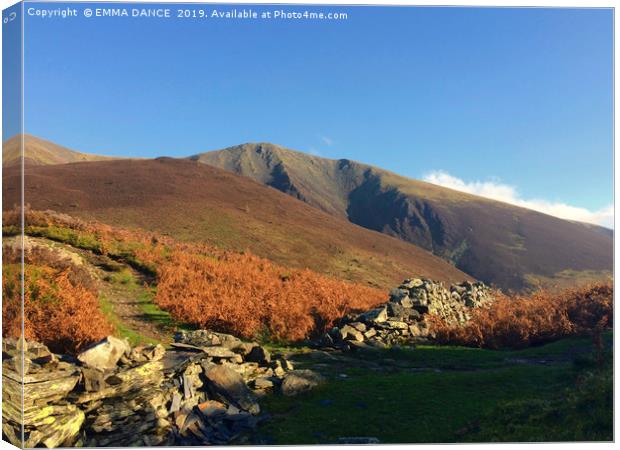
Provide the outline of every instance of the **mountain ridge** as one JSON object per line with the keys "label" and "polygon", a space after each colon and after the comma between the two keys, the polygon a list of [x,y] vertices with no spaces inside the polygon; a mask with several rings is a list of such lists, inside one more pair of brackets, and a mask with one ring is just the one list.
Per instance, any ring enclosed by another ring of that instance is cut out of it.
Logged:
{"label": "mountain ridge", "polygon": [[[168,234],[180,240],[206,242],[221,248],[239,251],[247,250],[288,267],[309,268],[321,273],[386,289],[410,276],[418,275],[450,282],[456,282],[472,278],[431,253],[412,244],[369,230],[323,212],[281,192],[227,171],[193,161],[163,157],[155,159],[95,161],[53,165],[25,166],[25,201],[35,210],[52,210],[125,228],[136,228]],[[5,211],[18,202],[20,167],[4,168],[3,186]]]}
{"label": "mountain ridge", "polygon": [[[407,178],[383,169],[345,159],[336,160],[317,157],[268,143],[249,144],[193,155],[191,159],[231,171],[279,189],[331,214],[345,218],[363,227],[391,235],[420,246],[449,261],[462,270],[483,281],[511,289],[521,290],[571,270],[581,274],[597,272],[602,275],[612,270],[612,231],[596,225],[568,221],[521,207]],[[279,185],[277,179],[287,179],[286,186]],[[578,254],[582,261],[575,261]]]}
{"label": "mountain ridge", "polygon": [[[474,278],[510,290],[520,290],[569,281],[574,278],[580,281],[611,276],[613,256],[613,231],[596,225],[564,220],[531,210],[404,177],[392,172],[348,159],[327,159],[268,143],[246,143],[225,149],[195,154],[186,158],[175,158],[218,168],[247,178],[286,194],[338,219],[346,220],[358,226],[397,238],[433,253]],[[40,158],[40,167],[64,164]],[[39,150],[36,146],[29,151],[36,154]]]}

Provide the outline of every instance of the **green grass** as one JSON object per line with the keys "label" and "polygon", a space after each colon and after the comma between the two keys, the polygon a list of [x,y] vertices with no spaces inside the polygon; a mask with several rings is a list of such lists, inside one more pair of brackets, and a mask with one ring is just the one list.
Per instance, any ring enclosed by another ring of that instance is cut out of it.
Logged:
{"label": "green grass", "polygon": [[[591,341],[587,338],[571,338],[546,345],[518,351],[495,351],[454,347],[422,346],[412,350],[398,349],[361,353],[338,362],[330,361],[329,355],[319,361],[309,353],[296,357],[297,367],[314,368],[327,376],[327,382],[313,391],[296,397],[268,396],[261,400],[263,409],[273,415],[273,419],[261,428],[257,441],[270,444],[314,444],[335,442],[339,437],[361,436],[376,437],[383,443],[426,443],[488,441],[565,440],[585,438],[590,428],[597,430],[595,436],[607,436],[612,432],[607,419],[611,414],[611,403],[606,403],[604,384],[611,389],[610,378],[601,380],[558,416],[554,415],[559,405],[567,405],[566,392],[575,393],[575,379],[582,376],[584,369],[574,362],[591,354]],[[590,397],[597,400],[595,412],[587,409]],[[372,358],[373,365],[355,364],[355,357],[363,362]],[[520,416],[523,424],[515,430],[510,427]],[[492,426],[496,415],[504,420],[496,427]],[[611,342],[612,334],[606,334],[606,341]]]}
{"label": "green grass", "polygon": [[[578,353],[588,352],[592,345],[590,337],[572,337],[546,344],[527,348],[522,350],[490,350],[475,348],[452,346],[421,345],[414,348],[405,347],[390,349],[385,352],[386,357],[393,358],[410,367],[422,368],[427,367],[464,370],[469,369],[486,369],[502,367],[516,360],[570,360]],[[605,333],[604,338],[607,345],[611,345],[612,333]]]}
{"label": "green grass", "polygon": [[[104,254],[104,249],[107,256],[116,261],[121,261],[129,265],[139,271],[150,276],[156,276],[156,268],[153,264],[142,261],[136,257],[136,251],[144,248],[144,244],[139,242],[128,241],[111,241],[104,244],[97,234],[54,225],[48,226],[25,226],[24,233],[29,236],[45,238],[98,254]],[[14,236],[20,234],[20,227],[12,226],[3,226],[3,236]]]}
{"label": "green grass", "polygon": [[501,403],[480,421],[471,426],[471,431],[464,436],[465,440],[472,442],[539,442],[552,440],[557,441],[613,441],[613,372],[610,363],[609,367],[592,369],[580,374],[574,386],[566,389],[564,393],[553,398],[520,399]]}
{"label": "green grass", "polygon": [[104,295],[100,299],[100,308],[110,323],[114,327],[116,331],[115,335],[121,338],[126,338],[131,345],[148,344],[157,344],[158,341],[143,335],[138,332],[127,327],[117,315],[114,310],[113,305]]}
{"label": "green grass", "polygon": [[[185,329],[189,329],[189,327],[174,320],[169,313],[161,309],[154,303],[154,299],[156,291],[154,287],[139,283],[130,269],[126,268],[125,269],[109,274],[104,281],[118,285],[133,298],[143,314],[143,318],[157,325],[164,330]],[[132,344],[145,343],[157,343],[156,340],[149,338],[126,326],[118,316],[114,313],[113,304],[106,298],[102,296],[101,303],[102,309],[121,337],[126,337]]]}

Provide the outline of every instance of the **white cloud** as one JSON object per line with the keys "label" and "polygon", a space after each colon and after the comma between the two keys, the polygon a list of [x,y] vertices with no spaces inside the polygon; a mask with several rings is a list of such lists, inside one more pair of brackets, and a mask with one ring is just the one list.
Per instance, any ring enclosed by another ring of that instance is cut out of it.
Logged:
{"label": "white cloud", "polygon": [[321,141],[327,146],[330,147],[334,145],[334,140],[331,138],[327,136],[320,136]]}
{"label": "white cloud", "polygon": [[559,202],[552,202],[541,199],[525,199],[521,197],[515,187],[507,185],[495,180],[489,181],[477,181],[467,182],[442,171],[433,171],[424,175],[423,179],[427,182],[460,191],[534,210],[564,219],[596,224],[611,228],[613,228],[614,211],[613,204],[599,210],[593,211]]}

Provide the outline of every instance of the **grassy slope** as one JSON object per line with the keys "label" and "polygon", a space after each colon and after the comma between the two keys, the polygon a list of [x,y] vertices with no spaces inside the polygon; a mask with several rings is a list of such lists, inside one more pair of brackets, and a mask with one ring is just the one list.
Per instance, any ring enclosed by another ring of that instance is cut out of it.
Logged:
{"label": "grassy slope", "polygon": [[[591,349],[589,339],[571,338],[544,346],[518,351],[493,351],[452,347],[423,346],[413,350],[396,350],[374,353],[375,368],[360,362],[371,355],[359,356],[357,366],[355,360],[335,362],[333,358],[318,359],[309,353],[297,358],[299,367],[312,367],[328,375],[328,382],[315,390],[297,397],[269,396],[263,400],[264,409],[274,416],[257,437],[258,442],[281,444],[312,444],[333,442],[340,437],[358,436],[377,437],[382,443],[465,442],[490,440],[570,440],[571,435],[557,418],[548,417],[533,424],[528,422],[527,407],[520,417],[510,416],[508,402],[516,401],[523,405],[565,405],[564,393],[567,388],[574,388],[574,379],[578,375],[573,361],[582,361]],[[611,436],[611,403],[595,413],[603,417],[596,423],[590,421],[593,411],[574,412],[564,423],[578,428],[577,422],[592,428],[599,427],[597,436]],[[494,416],[503,410],[505,422],[494,424]],[[519,434],[521,423],[529,434]]]}
{"label": "grassy slope", "polygon": [[381,169],[351,161],[325,159],[269,144],[246,144],[224,150],[194,155],[193,159],[244,175],[277,188],[331,214],[348,219],[362,226],[389,234],[414,243],[456,263],[457,267],[477,278],[504,288],[515,289],[564,281],[561,274],[569,270],[589,278],[609,275],[612,264],[612,233],[599,227],[566,221],[533,211],[463,193],[397,175]]}
{"label": "grassy slope", "polygon": [[[24,143],[24,159],[27,164],[41,165],[60,164],[83,161],[92,161],[109,160],[114,158],[104,156],[77,152],[42,139],[27,134],[23,135]],[[22,135],[16,135],[3,143],[3,166],[8,166],[20,164],[22,147]]]}
{"label": "grassy slope", "polygon": [[[286,266],[305,267],[334,276],[386,288],[392,287],[408,276],[419,275],[450,282],[463,280],[468,276],[426,251],[397,239],[355,225],[322,212],[275,190],[219,169],[185,160],[159,159],[143,161],[115,161],[26,167],[26,201],[35,209],[50,209],[125,227],[134,227],[166,233],[180,240],[205,241],[220,247],[236,250],[249,250]],[[5,169],[3,184],[5,208],[10,208],[17,193],[14,187],[19,176],[17,168]]]}

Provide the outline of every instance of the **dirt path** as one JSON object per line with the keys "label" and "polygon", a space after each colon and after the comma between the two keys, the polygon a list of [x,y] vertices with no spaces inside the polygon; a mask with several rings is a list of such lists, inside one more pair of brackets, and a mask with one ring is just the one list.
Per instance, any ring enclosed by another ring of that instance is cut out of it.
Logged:
{"label": "dirt path", "polygon": [[101,308],[115,328],[120,336],[128,338],[132,344],[143,343],[167,343],[172,340],[175,324],[169,314],[159,309],[153,302],[154,292],[152,288],[152,280],[148,278],[128,265],[113,260],[106,256],[98,255],[83,249],[78,249],[68,245],[46,239],[27,237],[27,245],[42,246],[52,249],[64,257],[70,258],[72,262],[88,269],[98,285]]}
{"label": "dirt path", "polygon": [[111,275],[105,271],[98,268],[100,284],[100,295],[105,305],[112,310],[114,317],[118,320],[117,327],[121,327],[126,334],[134,333],[145,338],[144,340],[166,343],[172,340],[172,331],[156,313],[157,309],[153,303],[151,290],[143,276],[132,268],[126,267],[123,274],[127,276],[128,282],[113,282],[107,281]]}

